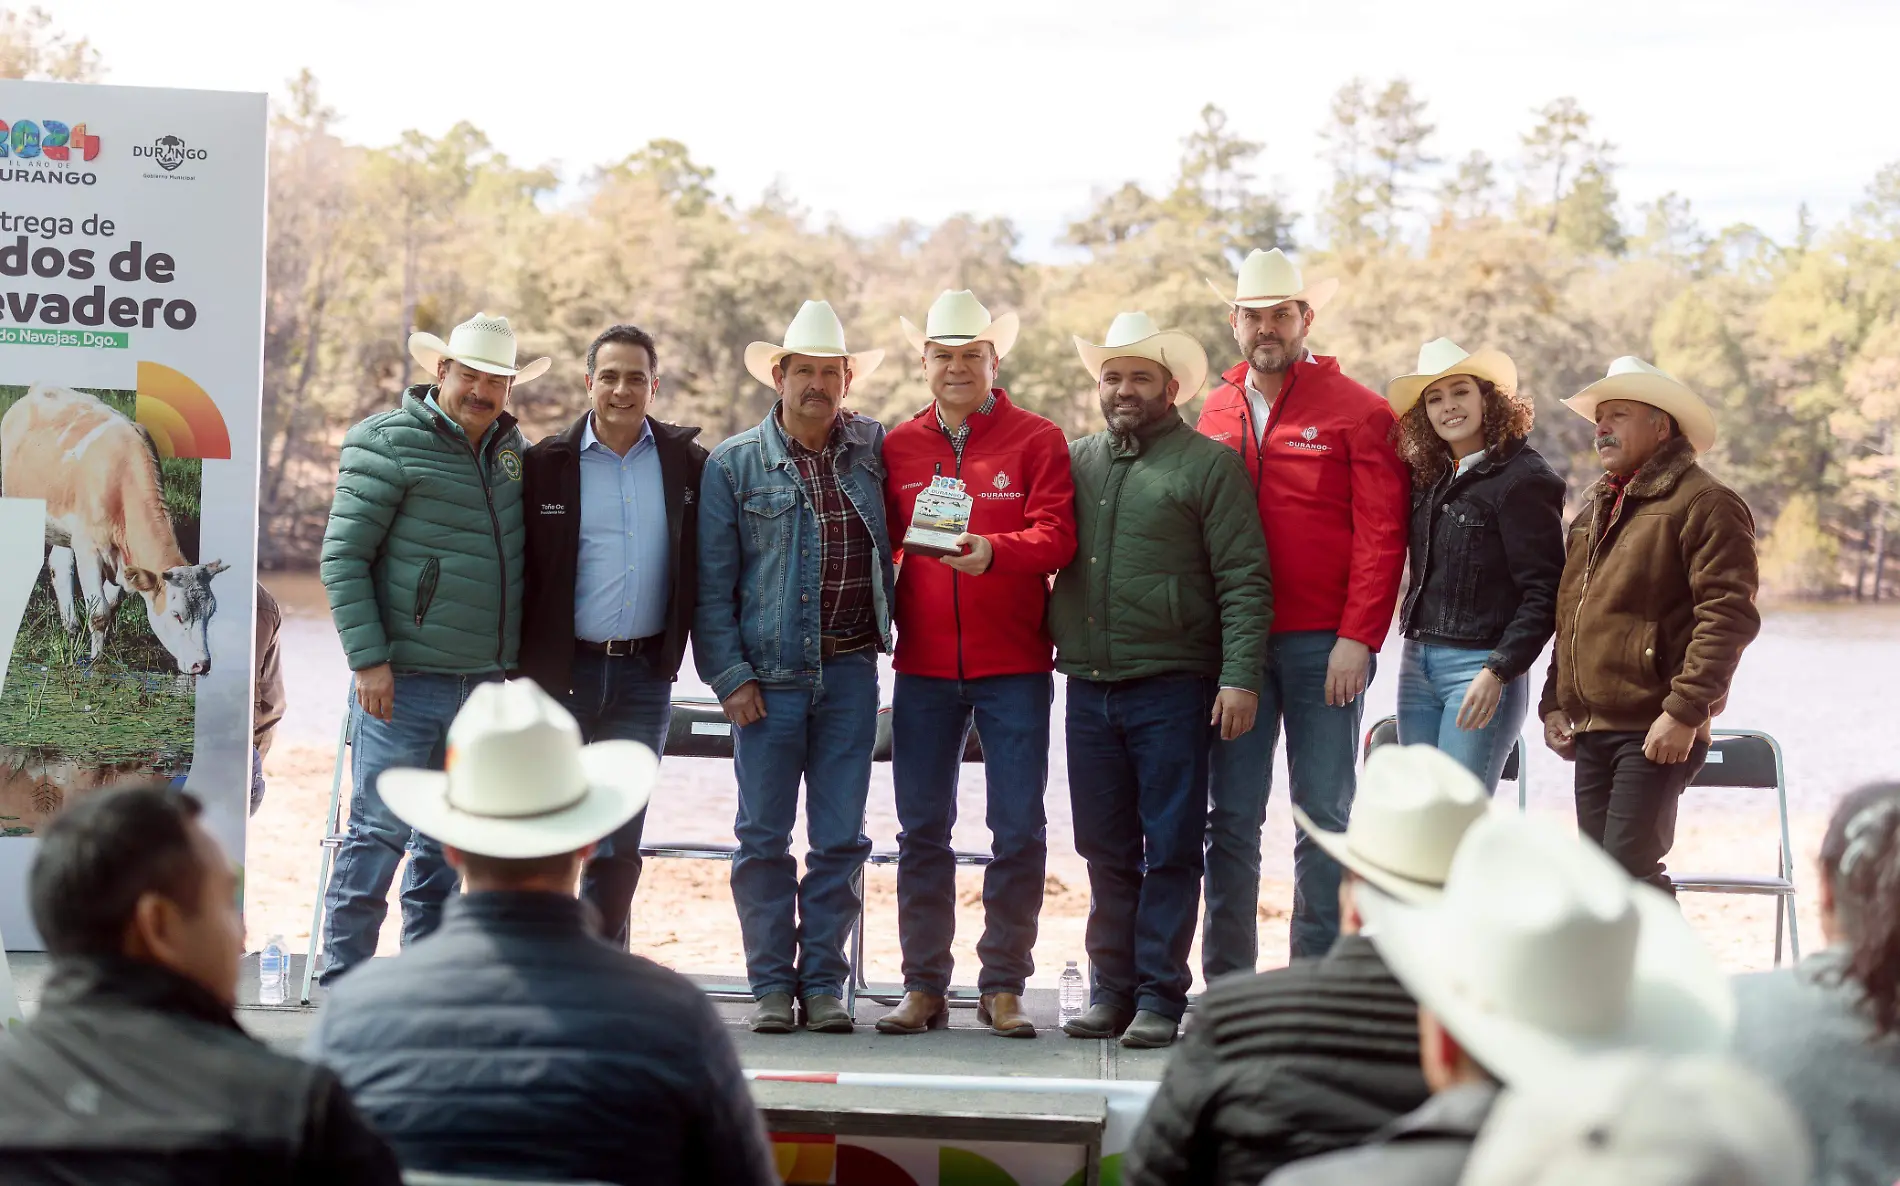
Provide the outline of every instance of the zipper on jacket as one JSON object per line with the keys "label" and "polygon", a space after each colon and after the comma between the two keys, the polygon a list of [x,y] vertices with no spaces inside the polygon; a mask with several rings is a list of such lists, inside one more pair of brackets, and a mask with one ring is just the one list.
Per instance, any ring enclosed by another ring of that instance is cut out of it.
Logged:
{"label": "zipper on jacket", "polygon": [[[951,568],[953,614],[957,677],[960,685],[964,679],[963,643],[960,612],[959,571]],[[960,480],[962,457],[952,443],[952,449],[954,457],[954,476]],[[936,462],[935,467],[935,474],[941,477],[941,462]],[[945,443],[949,443],[947,435]]]}
{"label": "zipper on jacket", "polygon": [[483,492],[491,524],[491,533],[495,547],[500,579],[498,583],[500,594],[497,639],[497,662],[505,668],[505,649],[506,619],[508,603],[506,555],[492,493],[480,456],[474,446],[463,438],[467,446]]}
{"label": "zipper on jacket", "polygon": [[[1611,512],[1610,520],[1591,545],[1579,590],[1577,610],[1573,618],[1571,646],[1572,654],[1570,677],[1579,703],[1585,703],[1577,673],[1576,651],[1582,616],[1590,582],[1601,547],[1619,521],[1627,491],[1620,492]],[[1589,529],[1594,532],[1595,525],[1593,521]],[[1584,725],[1588,724],[1590,719],[1587,715]]]}

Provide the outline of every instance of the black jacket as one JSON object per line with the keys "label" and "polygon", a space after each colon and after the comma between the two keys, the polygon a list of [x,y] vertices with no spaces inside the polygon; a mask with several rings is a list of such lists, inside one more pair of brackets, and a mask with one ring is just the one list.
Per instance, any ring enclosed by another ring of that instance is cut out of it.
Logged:
{"label": "black jacket", "polygon": [[769,1145],[729,1038],[704,994],[682,976],[596,940],[583,920],[583,905],[574,898],[549,893],[482,892],[450,898],[440,929],[392,959],[371,961],[338,980],[308,1040],[307,1055],[335,1069],[361,1109],[390,1141],[408,1170],[623,1183],[765,1186],[779,1182]]}
{"label": "black jacket", "polygon": [[1376,1183],[1392,1186],[1458,1186],[1480,1133],[1496,1103],[1501,1088],[1492,1082],[1459,1084],[1433,1095],[1427,1103],[1379,1130],[1360,1148],[1343,1150],[1288,1167],[1268,1177],[1262,1186],[1365,1186]]}
{"label": "black jacket", "polygon": [[1429,490],[1414,490],[1409,543],[1410,585],[1401,611],[1404,637],[1426,644],[1492,651],[1484,665],[1506,684],[1526,672],[1554,633],[1557,591],[1564,564],[1563,510],[1566,486],[1535,449],[1521,439],[1509,442],[1461,475],[1453,468]]}
{"label": "black jacket", "polygon": [[1429,1093],[1420,1069],[1416,1003],[1392,975],[1368,938],[1347,934],[1323,957],[1257,975],[1243,974],[1217,980],[1198,1002],[1193,1025],[1167,1065],[1164,1077],[1124,1160],[1125,1186],[1202,1183],[1251,1186],[1282,1164],[1356,1144],[1382,1126],[1425,1102]]}
{"label": "black jacket", "polygon": [[[580,444],[590,413],[583,413],[568,429],[543,439],[527,451],[524,464],[524,513],[526,524],[526,584],[518,671],[557,696],[570,692],[574,642],[574,604],[581,521]],[[697,502],[707,451],[694,441],[700,428],[676,426],[649,418],[660,462],[664,485],[672,570],[664,649],[653,665],[670,678],[676,678],[684,654],[697,596]]]}
{"label": "black jacket", "polygon": [[123,960],[89,960],[57,959],[36,1018],[17,1032],[18,1043],[0,1042],[0,1183],[99,1183],[117,1186],[224,1183],[397,1185],[400,1179],[396,1158],[355,1109],[333,1073],[273,1052],[241,1031],[231,1013],[200,986],[160,967]]}

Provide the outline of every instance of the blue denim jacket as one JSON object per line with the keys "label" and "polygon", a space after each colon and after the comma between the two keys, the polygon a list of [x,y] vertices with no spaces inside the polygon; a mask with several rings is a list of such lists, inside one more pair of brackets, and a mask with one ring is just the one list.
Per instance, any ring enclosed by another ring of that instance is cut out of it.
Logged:
{"label": "blue denim jacket", "polygon": [[[770,685],[812,685],[821,668],[820,619],[821,570],[817,515],[792,463],[776,405],[760,424],[723,442],[710,453],[702,481],[699,512],[699,595],[693,629],[694,660],[701,677],[722,700],[751,679]],[[881,456],[884,428],[877,420],[847,411],[839,483],[870,533],[881,580],[873,584],[874,611],[884,651],[891,650],[890,605],[895,581],[881,493],[885,473]]]}

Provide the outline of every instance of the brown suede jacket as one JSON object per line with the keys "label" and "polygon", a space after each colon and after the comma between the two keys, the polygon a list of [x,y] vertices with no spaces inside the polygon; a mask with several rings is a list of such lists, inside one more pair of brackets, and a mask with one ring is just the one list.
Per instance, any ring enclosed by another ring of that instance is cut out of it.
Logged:
{"label": "brown suede jacket", "polygon": [[1561,708],[1577,731],[1647,731],[1662,711],[1702,732],[1723,707],[1743,649],[1758,633],[1761,621],[1754,601],[1758,582],[1753,518],[1744,500],[1697,465],[1694,449],[1681,437],[1672,438],[1630,478],[1620,504],[1614,484],[1600,479],[1568,531],[1566,561],[1559,589],[1555,646],[1539,709],[1542,718]]}

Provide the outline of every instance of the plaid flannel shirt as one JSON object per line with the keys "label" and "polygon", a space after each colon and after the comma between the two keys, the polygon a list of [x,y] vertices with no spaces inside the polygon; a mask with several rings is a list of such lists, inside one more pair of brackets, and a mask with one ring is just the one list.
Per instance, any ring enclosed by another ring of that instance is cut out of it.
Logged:
{"label": "plaid flannel shirt", "polygon": [[878,578],[871,535],[839,483],[837,461],[844,448],[843,419],[836,420],[824,450],[812,451],[787,433],[788,453],[820,521],[821,633],[826,636],[850,637],[875,629],[873,583]]}

